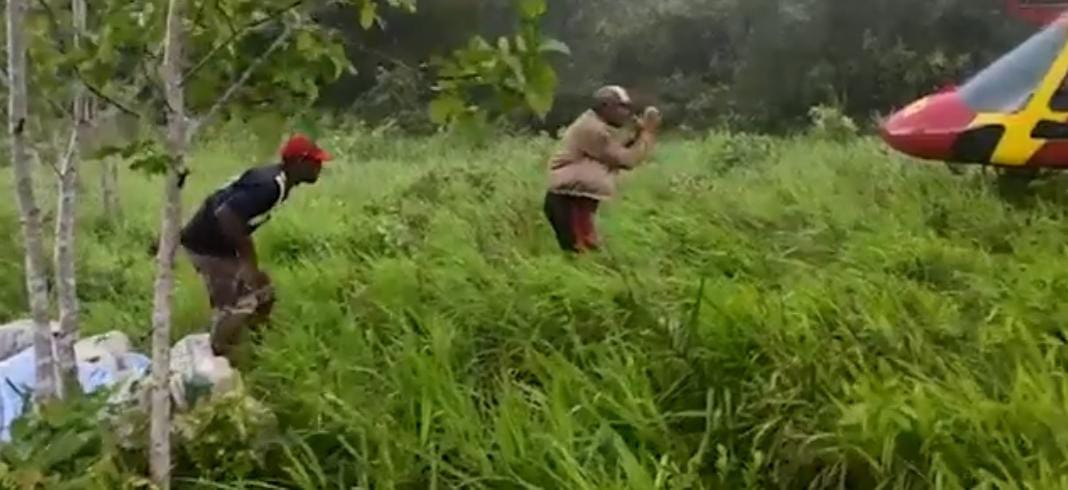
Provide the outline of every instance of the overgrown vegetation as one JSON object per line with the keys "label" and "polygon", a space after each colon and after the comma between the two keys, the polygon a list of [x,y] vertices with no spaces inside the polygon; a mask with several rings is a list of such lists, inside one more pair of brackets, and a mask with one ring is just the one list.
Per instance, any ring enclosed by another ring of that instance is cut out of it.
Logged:
{"label": "overgrown vegetation", "polygon": [[[1062,179],[1035,185],[1030,201],[1009,205],[981,175],[955,177],[942,168],[887,156],[878,144],[854,137],[781,139],[723,133],[665,142],[650,165],[626,177],[620,198],[600,216],[607,251],[577,260],[560,255],[539,210],[549,139],[502,138],[486,149],[464,147],[443,136],[421,139],[344,127],[324,135],[324,144],[340,156],[316,187],[302,188],[258,235],[263,264],[276,280],[281,300],[272,326],[244,367],[250,389],[274,414],[277,424],[251,425],[261,416],[254,406],[202,412],[201,436],[175,450],[177,488],[841,488],[974,488],[1064,488],[1068,452],[1058,425],[1065,419],[1066,313],[1060,300],[1068,270],[1060,265],[1067,219]],[[130,173],[120,181],[127,212],[116,228],[103,228],[98,208],[83,207],[77,257],[85,335],[120,327],[146,347],[153,272],[149,250],[160,203],[151,178]],[[260,144],[238,125],[221,130],[192,154],[186,206],[249,163]],[[144,453],[119,454],[94,441],[95,454],[71,453],[41,477],[75,482],[87,464],[101,488],[136,488],[145,467]],[[184,258],[179,260],[174,337],[204,328],[209,310],[203,289]],[[26,307],[21,281],[0,282],[0,320],[20,316]],[[13,203],[0,201],[0,254],[19,256]],[[91,423],[58,424],[97,442]],[[8,481],[23,466],[4,455]],[[17,278],[18,266],[5,260],[5,277]],[[99,202],[88,187],[85,203]]]}
{"label": "overgrown vegetation", "polygon": [[[1058,301],[1068,270],[1057,266],[1066,224],[1062,180],[994,186],[982,173],[950,173],[893,156],[861,135],[888,110],[976,69],[1024,35],[995,2],[875,0],[845,4],[828,0],[522,0],[180,1],[104,2],[87,12],[77,1],[39,0],[9,19],[9,150],[23,178],[20,196],[26,210],[37,199],[43,222],[76,223],[76,233],[58,233],[56,279],[38,259],[29,302],[20,259],[0,261],[0,321],[24,317],[29,303],[38,304],[36,352],[47,352],[46,283],[67,285],[65,339],[121,328],[147,353],[152,338],[154,366],[167,367],[170,339],[205,328],[209,311],[201,283],[179,256],[175,307],[170,300],[173,241],[181,207],[192,209],[215,186],[274,153],[279,137],[294,129],[310,132],[338,157],[317,187],[301,188],[258,236],[260,255],[281,295],[272,326],[239,365],[247,383],[230,396],[170,419],[164,369],[157,369],[151,420],[132,419],[119,431],[101,411],[104,393],[39,405],[12,430],[16,440],[0,447],[0,488],[145,488],[172,481],[179,488],[1067,488],[1068,452],[1059,421],[1065,419],[1065,314]],[[592,90],[606,83],[627,85],[640,105],[657,104],[678,136],[660,145],[655,162],[624,177],[624,194],[600,213],[607,249],[580,259],[559,254],[540,209],[551,134],[587,107]],[[0,202],[0,255],[21,257],[20,219],[10,200]],[[56,197],[46,163],[73,169],[83,156],[87,163]],[[76,234],[76,278],[59,254]],[[21,68],[21,29],[26,30],[31,64]],[[61,144],[74,121],[92,122]],[[68,105],[85,88],[95,100]],[[3,172],[0,190],[12,194],[11,176]]]}

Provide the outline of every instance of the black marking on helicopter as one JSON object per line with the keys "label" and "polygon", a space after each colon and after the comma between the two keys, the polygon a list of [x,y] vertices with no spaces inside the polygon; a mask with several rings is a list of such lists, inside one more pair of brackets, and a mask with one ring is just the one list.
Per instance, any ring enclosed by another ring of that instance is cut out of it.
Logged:
{"label": "black marking on helicopter", "polygon": [[969,163],[980,163],[989,162],[1005,130],[1004,126],[998,125],[989,125],[966,130],[954,141],[953,154],[957,160]]}

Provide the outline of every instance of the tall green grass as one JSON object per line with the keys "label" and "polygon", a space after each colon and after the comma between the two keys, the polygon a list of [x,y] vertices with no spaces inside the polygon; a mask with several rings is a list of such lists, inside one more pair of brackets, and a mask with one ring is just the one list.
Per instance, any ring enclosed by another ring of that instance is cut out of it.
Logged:
{"label": "tall green grass", "polygon": [[[275,412],[283,432],[254,468],[188,486],[201,488],[554,489],[813,488],[1068,488],[1068,366],[1065,240],[1068,230],[1062,181],[1040,183],[1023,200],[1007,201],[982,175],[954,176],[939,167],[890,156],[871,140],[837,143],[724,135],[664,142],[651,163],[623,178],[620,198],[604,207],[599,220],[605,251],[576,259],[559,253],[540,209],[549,139],[504,138],[480,149],[442,138],[418,139],[336,131],[324,143],[339,156],[315,187],[301,187],[256,237],[262,262],[278,286],[280,300],[270,328],[243,368],[255,394]],[[101,221],[93,177],[86,177],[79,240],[79,283],[86,334],[117,328],[147,342],[153,268],[150,252],[158,217],[159,181],[127,172],[122,175],[124,218],[116,227]],[[266,154],[250,139],[233,130],[196,150],[185,196],[186,216],[211,188]],[[0,263],[0,318],[18,317],[24,309],[13,199],[0,203],[0,251],[12,259]],[[175,312],[176,337],[204,328],[209,314],[204,291],[184,258],[180,258]],[[187,463],[178,469],[185,482],[208,476]]]}

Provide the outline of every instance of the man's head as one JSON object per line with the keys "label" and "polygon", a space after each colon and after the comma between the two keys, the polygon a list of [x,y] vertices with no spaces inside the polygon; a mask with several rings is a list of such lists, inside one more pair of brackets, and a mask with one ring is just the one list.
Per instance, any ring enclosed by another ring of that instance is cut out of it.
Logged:
{"label": "man's head", "polygon": [[632,101],[626,90],[619,86],[615,85],[611,85],[600,88],[593,95],[594,100],[593,109],[606,123],[615,127],[621,127],[633,119],[633,112]]}
{"label": "man's head", "polygon": [[307,137],[301,134],[295,134],[282,146],[281,153],[283,167],[290,178],[294,179],[295,183],[315,183],[318,179],[323,163],[332,159],[329,153],[320,148]]}

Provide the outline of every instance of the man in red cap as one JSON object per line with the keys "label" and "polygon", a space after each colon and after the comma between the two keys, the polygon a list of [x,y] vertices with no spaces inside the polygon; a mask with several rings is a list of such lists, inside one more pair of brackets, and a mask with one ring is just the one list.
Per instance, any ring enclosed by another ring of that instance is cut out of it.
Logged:
{"label": "man in red cap", "polygon": [[210,331],[212,347],[216,355],[229,357],[245,324],[250,322],[255,326],[267,320],[275,300],[270,278],[259,267],[256,251],[251,237],[252,233],[268,220],[275,207],[288,199],[291,189],[300,184],[317,182],[323,162],[330,160],[331,156],[305,136],[298,134],[291,137],[281,149],[281,162],[249,169],[209,195],[181,232],[181,242],[205,284],[213,311]]}

